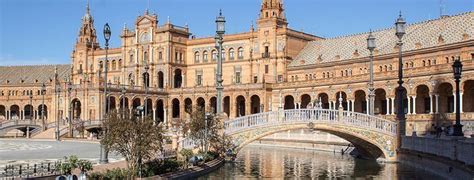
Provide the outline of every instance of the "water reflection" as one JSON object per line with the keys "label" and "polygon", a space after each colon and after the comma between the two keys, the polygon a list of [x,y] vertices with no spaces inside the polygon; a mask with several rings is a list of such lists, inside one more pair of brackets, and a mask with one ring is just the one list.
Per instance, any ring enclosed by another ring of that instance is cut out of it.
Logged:
{"label": "water reflection", "polygon": [[241,150],[238,157],[234,163],[226,163],[223,167],[208,175],[199,179],[291,179],[330,179],[334,178],[351,179],[358,178],[367,179],[438,179],[440,178],[425,172],[399,164],[380,164],[374,161],[355,159],[350,156],[342,156],[341,154],[315,151],[309,150],[302,150],[283,148],[252,145]]}

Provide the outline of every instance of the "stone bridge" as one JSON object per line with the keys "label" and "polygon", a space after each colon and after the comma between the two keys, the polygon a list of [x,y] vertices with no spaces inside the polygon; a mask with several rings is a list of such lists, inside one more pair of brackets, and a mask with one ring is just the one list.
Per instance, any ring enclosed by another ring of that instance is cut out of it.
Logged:
{"label": "stone bridge", "polygon": [[30,131],[38,132],[42,130],[42,125],[41,121],[35,120],[10,120],[12,121],[7,121],[0,123],[0,137],[3,136],[10,131],[16,129],[20,130],[26,133],[28,128],[30,130],[27,132],[31,133]]}
{"label": "stone bridge", "polygon": [[[363,114],[339,110],[317,109],[294,109],[288,110],[261,113],[229,120],[224,123],[224,134],[231,137],[238,151],[243,147],[248,144],[263,137],[276,133],[296,129],[312,129],[330,133],[338,136],[350,142],[364,155],[375,159],[382,158],[388,161],[396,161],[396,151],[398,139],[397,130],[397,122]],[[193,149],[195,141],[188,139],[183,139],[180,143],[181,148]]]}

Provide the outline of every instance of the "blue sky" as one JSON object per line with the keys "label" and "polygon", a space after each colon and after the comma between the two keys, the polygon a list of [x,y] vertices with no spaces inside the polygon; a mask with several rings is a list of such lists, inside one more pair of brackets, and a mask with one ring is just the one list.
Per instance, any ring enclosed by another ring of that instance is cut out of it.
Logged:
{"label": "blue sky", "polygon": [[[71,54],[81,23],[81,18],[85,12],[86,0],[0,0],[0,65],[49,64],[62,64],[69,63]],[[474,10],[474,0],[285,0],[286,15],[291,28],[324,37],[332,37],[368,31],[370,29],[377,29],[391,27],[399,12],[401,10],[409,23],[438,18],[440,14],[440,1],[443,1],[445,14],[451,15]],[[234,33],[249,31],[251,22],[256,20],[262,0],[150,0],[150,11],[157,13],[161,24],[166,23],[168,15],[174,24],[181,25],[188,24],[193,34],[198,37],[209,36],[214,33],[214,21],[219,9],[222,8],[227,19],[227,32]],[[137,16],[144,12],[148,5],[148,0],[90,0],[91,12],[95,20],[95,25],[101,45],[103,44],[102,27],[108,21],[112,28],[113,37],[111,43],[112,47],[118,47],[120,43],[119,34],[125,22],[131,28]]]}

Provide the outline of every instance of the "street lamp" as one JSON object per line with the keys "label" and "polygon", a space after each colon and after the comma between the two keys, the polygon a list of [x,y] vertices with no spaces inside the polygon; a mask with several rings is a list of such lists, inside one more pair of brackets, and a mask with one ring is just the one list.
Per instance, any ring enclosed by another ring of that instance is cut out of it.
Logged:
{"label": "street lamp", "polygon": [[71,137],[73,136],[72,125],[72,109],[71,105],[72,105],[71,99],[72,83],[68,78],[67,87],[68,97],[69,113],[68,111],[69,122],[68,120],[69,129],[68,136]]}
{"label": "street lamp", "polygon": [[32,102],[33,96],[32,92],[29,93],[30,104],[31,108],[30,109],[30,119],[32,122],[33,118],[33,106]]}
{"label": "street lamp", "polygon": [[206,155],[208,151],[208,123],[210,115],[210,113],[206,112],[205,115],[205,151]]}
{"label": "street lamp", "polygon": [[375,38],[372,33],[372,31],[371,30],[367,39],[367,48],[370,52],[370,68],[369,66],[370,72],[369,93],[369,115],[374,115],[374,103],[375,99],[374,84],[374,76],[373,63],[374,59],[373,52],[376,47]]}
{"label": "street lamp", "polygon": [[45,102],[44,98],[45,100],[44,96],[46,91],[46,87],[45,83],[43,83],[41,89],[42,100],[41,111],[41,117],[43,128],[43,130],[46,130],[46,128],[44,116],[45,111],[44,110],[44,100]]}
{"label": "street lamp", "polygon": [[[105,39],[105,52],[104,71],[104,95],[105,101],[103,116],[105,120],[107,113],[107,106],[109,99],[107,96],[107,85],[108,87],[107,80],[108,60],[108,56],[109,42],[111,35],[111,31],[110,27],[107,22],[104,26],[103,34]],[[100,158],[99,163],[102,164],[107,164],[108,162],[108,152],[102,143],[101,142],[100,149],[101,149],[100,154]],[[104,137],[106,133],[106,132],[105,128],[103,129],[104,133]]]}
{"label": "street lamp", "polygon": [[217,101],[217,106],[216,111],[218,116],[222,114],[223,105],[222,100],[223,92],[224,88],[222,82],[223,84],[222,71],[222,60],[223,36],[225,33],[225,22],[226,22],[225,18],[222,14],[222,9],[219,13],[219,15],[216,19],[216,35],[215,39],[216,43],[216,48],[218,49],[218,53],[217,58],[218,56],[217,68],[216,81]]}
{"label": "street lamp", "polygon": [[144,105],[144,113],[145,119],[148,115],[148,106],[147,102],[148,88],[149,82],[148,84],[149,79],[148,78],[149,74],[148,76],[149,67],[146,61],[145,64],[145,68],[144,66],[145,71],[144,75],[143,73],[144,79],[145,96]]}
{"label": "street lamp", "polygon": [[463,125],[460,122],[460,100],[461,102],[460,95],[460,90],[459,86],[462,73],[462,68],[463,66],[461,61],[459,57],[458,57],[452,66],[453,68],[454,76],[456,87],[456,124],[454,125],[454,129],[453,136],[464,136],[462,130]]}
{"label": "street lamp", "polygon": [[122,96],[122,116],[124,119],[125,115],[125,111],[126,113],[125,108],[125,99],[126,89],[124,85],[121,90]]}
{"label": "street lamp", "polygon": [[403,105],[403,98],[404,92],[403,83],[403,65],[402,52],[402,48],[403,44],[402,39],[405,34],[405,25],[406,23],[400,11],[400,13],[399,17],[395,23],[396,35],[398,38],[398,43],[397,43],[399,50],[399,72],[398,74],[399,78],[398,82],[399,86],[397,89],[397,93],[396,95],[398,100],[397,117],[397,118],[399,122],[399,133],[402,137],[406,135],[405,130],[406,132],[406,119],[404,110]]}
{"label": "street lamp", "polygon": [[57,106],[55,107],[58,107],[57,109],[57,113],[56,128],[56,140],[59,141],[60,139],[59,121],[60,119],[59,115],[59,101],[61,89],[60,85],[56,84],[57,88],[56,86],[56,91],[57,99],[56,97]]}

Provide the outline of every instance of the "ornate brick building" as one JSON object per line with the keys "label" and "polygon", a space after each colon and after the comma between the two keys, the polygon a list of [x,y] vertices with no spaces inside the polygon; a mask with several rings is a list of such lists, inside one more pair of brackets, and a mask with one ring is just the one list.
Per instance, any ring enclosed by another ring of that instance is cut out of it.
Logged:
{"label": "ornate brick building", "polygon": [[[110,109],[132,111],[147,103],[148,112],[155,120],[169,125],[187,116],[191,106],[202,106],[209,110],[216,107],[215,77],[217,53],[214,37],[194,38],[188,28],[175,25],[169,21],[161,23],[156,15],[147,11],[136,19],[133,27],[124,26],[120,33],[121,46],[109,49],[107,62],[104,47],[99,45],[93,19],[87,6],[75,47],[71,55],[71,65],[0,67],[0,119],[41,119],[41,85],[45,83],[45,116],[48,123],[65,118],[71,106],[73,119],[92,120],[100,119],[104,107],[103,86],[103,65],[107,65],[110,90]],[[342,105],[345,110],[367,113],[369,53],[366,47],[367,33],[331,38],[323,38],[288,28],[283,5],[279,0],[263,0],[256,27],[251,26],[248,32],[236,34],[227,34],[224,38],[223,62],[224,96],[223,103],[224,111],[230,118],[279,109],[304,108],[320,105],[324,108],[339,108],[338,96],[342,96]],[[464,68],[461,88],[463,119],[474,119],[474,21],[474,13],[468,12],[459,15],[449,16],[408,25],[403,47],[405,87],[408,94],[405,105],[408,118],[408,128],[424,131],[434,121],[452,121],[455,105],[453,95],[454,80],[451,66],[454,59],[461,58]],[[374,32],[378,46],[375,50],[375,80],[376,94],[375,114],[391,119],[395,118],[395,91],[398,70],[398,58],[395,31],[392,27]],[[70,91],[66,82],[71,82]]]}

